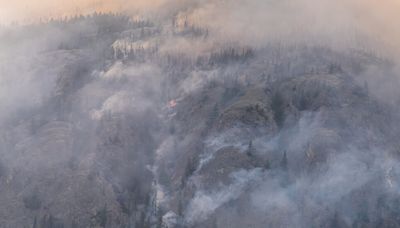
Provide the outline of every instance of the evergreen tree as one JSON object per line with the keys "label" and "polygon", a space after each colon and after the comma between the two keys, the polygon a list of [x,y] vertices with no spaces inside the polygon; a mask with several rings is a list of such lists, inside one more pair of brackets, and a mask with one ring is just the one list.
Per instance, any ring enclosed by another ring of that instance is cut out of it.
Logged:
{"label": "evergreen tree", "polygon": [[196,163],[194,159],[189,159],[186,164],[184,176],[182,178],[181,187],[183,188],[186,182],[190,177],[196,170]]}
{"label": "evergreen tree", "polygon": [[282,170],[287,171],[288,169],[288,164],[287,153],[285,150],[280,164]]}
{"label": "evergreen tree", "polygon": [[364,81],[364,90],[367,95],[368,97],[369,95],[369,86],[367,81]]}
{"label": "evergreen tree", "polygon": [[254,147],[253,146],[253,142],[251,139],[250,142],[249,141],[247,152],[246,152],[249,157],[252,157],[254,155],[255,151]]}
{"label": "evergreen tree", "polygon": [[330,222],[329,227],[330,228],[339,228],[340,226],[339,217],[337,212],[335,212],[334,216]]}
{"label": "evergreen tree", "polygon": [[281,185],[284,187],[288,186],[290,181],[289,177],[288,168],[288,164],[287,153],[288,152],[284,151],[283,157],[280,164],[280,167],[283,172],[281,178]]}
{"label": "evergreen tree", "polygon": [[278,127],[282,127],[284,123],[285,118],[284,101],[284,100],[281,94],[277,93],[273,95],[271,105],[272,110],[274,114],[274,119]]}
{"label": "evergreen tree", "polygon": [[268,169],[267,170],[271,168],[269,159],[267,159],[264,166],[264,169]]}
{"label": "evergreen tree", "polygon": [[39,228],[37,226],[37,218],[35,215],[33,226],[31,227],[35,228]]}
{"label": "evergreen tree", "polygon": [[207,122],[207,127],[210,128],[211,128],[213,124],[214,124],[218,117],[219,113],[218,108],[218,104],[215,104],[210,114],[209,115]]}

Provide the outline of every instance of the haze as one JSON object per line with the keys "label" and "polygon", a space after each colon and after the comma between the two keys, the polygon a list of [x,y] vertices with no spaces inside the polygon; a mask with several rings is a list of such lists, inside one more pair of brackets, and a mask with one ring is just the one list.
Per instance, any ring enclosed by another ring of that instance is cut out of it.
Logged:
{"label": "haze", "polygon": [[81,0],[0,0],[0,227],[67,228],[145,228],[294,227],[299,228],[400,227],[400,42],[400,0]]}
{"label": "haze", "polygon": [[2,23],[19,22],[32,22],[40,19],[55,18],[77,14],[87,14],[96,11],[110,12],[123,11],[127,10],[127,6],[129,6],[130,10],[137,9],[143,9],[160,5],[164,1],[160,0],[136,0],[132,1],[118,0],[107,0],[103,1],[99,0],[73,0],[69,1],[57,0],[36,0],[38,1],[22,0],[11,1],[5,0],[0,0],[0,19]]}
{"label": "haze", "polygon": [[323,0],[319,1],[309,0],[293,0],[289,1],[261,0],[238,1],[234,0],[217,1],[207,0],[130,0],[73,0],[69,1],[55,0],[18,0],[12,1],[0,0],[0,24],[9,24],[13,22],[26,23],[31,23],[42,19],[57,18],[79,14],[89,14],[96,11],[105,12],[119,12],[134,15],[146,13],[160,17],[167,15],[182,13],[193,22],[210,28],[227,37],[238,37],[246,42],[258,43],[277,35],[278,39],[295,37],[297,41],[304,36],[316,36],[320,41],[334,37],[336,43],[342,41],[343,36],[348,36],[349,31],[357,30],[374,39],[380,44],[384,44],[389,50],[398,49],[398,43],[400,31],[399,20],[400,0],[341,0],[335,1]]}

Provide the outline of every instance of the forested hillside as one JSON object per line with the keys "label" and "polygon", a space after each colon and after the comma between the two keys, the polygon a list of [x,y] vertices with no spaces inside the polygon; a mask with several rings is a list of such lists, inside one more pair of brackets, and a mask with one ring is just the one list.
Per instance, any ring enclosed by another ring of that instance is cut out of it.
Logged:
{"label": "forested hillside", "polygon": [[0,227],[66,228],[85,227],[121,228],[162,227],[211,227],[400,227],[399,104],[397,63],[378,48],[369,46],[361,39],[339,47],[306,41],[286,42],[273,39],[261,44],[232,39],[222,41],[212,34],[210,28],[193,23],[185,14],[176,14],[163,20],[140,19],[120,14],[95,13],[90,15],[48,20],[27,25],[12,25],[0,29]]}

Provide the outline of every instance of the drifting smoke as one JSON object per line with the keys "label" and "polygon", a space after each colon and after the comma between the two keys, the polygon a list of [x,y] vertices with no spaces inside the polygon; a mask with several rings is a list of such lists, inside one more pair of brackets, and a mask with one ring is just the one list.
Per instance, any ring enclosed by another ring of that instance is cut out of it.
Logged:
{"label": "drifting smoke", "polygon": [[[20,0],[11,2],[0,2],[1,8],[2,21],[34,21],[39,19],[58,18],[71,15],[92,13],[96,11],[103,12],[119,12],[134,15],[142,14],[162,20],[173,15],[178,15],[193,24],[209,28],[217,36],[225,40],[239,41],[254,45],[263,44],[272,40],[284,42],[291,41],[295,43],[305,39],[314,42],[320,42],[337,45],[345,45],[354,40],[360,38],[369,40],[373,44],[386,44],[389,51],[392,47],[399,48],[398,41],[400,34],[398,23],[399,19],[398,13],[400,9],[400,3],[396,0],[387,0],[383,1],[371,0],[364,1],[358,0],[347,0],[331,1],[327,0],[317,1],[308,0],[274,1],[251,0],[246,2],[233,0],[221,1],[198,0],[194,1],[180,0],[123,1],[119,0],[88,0],[63,2],[42,0],[38,2]],[[386,46],[378,46],[382,48]]]}
{"label": "drifting smoke", "polygon": [[10,2],[0,0],[0,21],[8,26],[0,27],[0,185],[0,194],[0,223],[10,227],[27,227],[32,225],[64,227],[159,227],[166,224],[172,227],[358,227],[398,225],[400,175],[398,157],[399,86],[400,26],[399,21],[400,3],[396,0],[279,0],[171,0],[131,1],[117,0],[55,1],[45,0],[37,2],[19,0]]}

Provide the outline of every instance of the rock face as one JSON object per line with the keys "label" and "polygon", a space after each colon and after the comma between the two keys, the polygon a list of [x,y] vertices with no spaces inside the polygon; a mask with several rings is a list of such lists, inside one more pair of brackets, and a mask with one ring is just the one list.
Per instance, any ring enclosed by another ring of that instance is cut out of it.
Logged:
{"label": "rock face", "polygon": [[[1,62],[0,88],[8,92],[8,99],[0,98],[0,104],[5,108],[0,118],[0,227],[66,228],[71,227],[136,227],[400,227],[400,218],[398,129],[395,124],[399,119],[397,106],[383,101],[363,81],[369,67],[386,72],[388,63],[370,54],[360,55],[359,51],[335,52],[328,48],[303,46],[287,47],[277,44],[257,49],[235,46],[228,48],[214,44],[213,48],[193,53],[180,53],[174,45],[183,41],[190,44],[210,39],[205,29],[175,27],[147,22],[134,22],[123,16],[96,15],[64,22],[19,28],[33,30],[38,39],[60,33],[45,48],[33,42],[32,59],[21,57],[19,52],[28,50],[12,47],[4,51],[9,57]],[[16,34],[22,40],[30,37],[21,31]],[[9,37],[3,35],[0,40],[5,42]]]}

